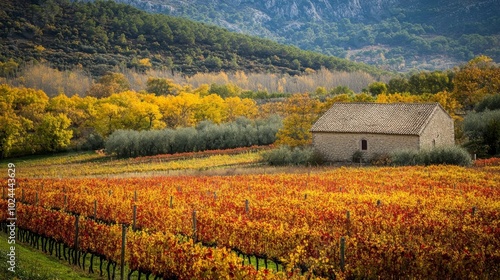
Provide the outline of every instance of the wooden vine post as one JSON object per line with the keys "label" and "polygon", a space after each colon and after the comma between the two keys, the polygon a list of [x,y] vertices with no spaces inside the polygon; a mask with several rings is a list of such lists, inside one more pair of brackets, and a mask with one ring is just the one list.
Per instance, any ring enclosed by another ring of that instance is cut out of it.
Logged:
{"label": "wooden vine post", "polygon": [[196,242],[197,242],[197,227],[196,214],[196,210],[193,210],[192,215],[192,223],[193,237],[193,241]]}
{"label": "wooden vine post", "polygon": [[137,205],[134,205],[133,208],[133,217],[132,230],[134,231],[136,230],[136,226],[137,210]]}
{"label": "wooden vine post", "polygon": [[74,262],[73,264],[77,265],[77,257],[76,253],[78,252],[79,234],[79,217],[77,214],[75,217],[75,236],[74,245],[75,255]]}
{"label": "wooden vine post", "polygon": [[343,272],[344,272],[345,268],[345,237],[341,237],[340,240],[340,267]]}
{"label": "wooden vine post", "polygon": [[347,235],[350,236],[350,212],[348,211],[346,211],[346,217]]}
{"label": "wooden vine post", "polygon": [[97,200],[94,200],[94,216],[93,214],[94,219],[97,219]]}
{"label": "wooden vine post", "polygon": [[121,253],[121,257],[120,262],[121,260],[120,266],[121,264],[120,271],[120,280],[122,280],[124,279],[125,271],[124,272],[125,266],[125,255],[126,237],[126,226],[124,223],[122,226],[122,244]]}

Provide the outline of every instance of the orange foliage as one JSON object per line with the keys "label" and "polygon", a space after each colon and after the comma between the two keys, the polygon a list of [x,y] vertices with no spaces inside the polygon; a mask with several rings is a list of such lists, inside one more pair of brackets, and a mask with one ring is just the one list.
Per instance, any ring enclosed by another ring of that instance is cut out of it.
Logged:
{"label": "orange foliage", "polygon": [[[130,266],[157,273],[172,273],[182,279],[196,278],[214,267],[221,270],[217,277],[237,273],[255,279],[269,277],[248,267],[237,266],[238,260],[226,251],[230,249],[280,262],[286,267],[286,277],[327,276],[335,275],[350,278],[396,278],[439,279],[454,278],[467,279],[481,277],[493,279],[500,277],[500,213],[498,205],[500,173],[486,171],[480,168],[468,168],[448,166],[376,168],[361,169],[343,168],[306,174],[244,175],[234,176],[187,176],[117,179],[20,179],[17,194],[24,193],[22,200],[33,205],[38,192],[40,207],[61,209],[86,216],[93,216],[94,199],[98,201],[97,216],[100,220],[132,224],[132,206],[137,205],[137,227],[143,231],[135,233],[128,232],[128,261]],[[71,241],[71,235],[64,237],[64,222],[59,225],[50,219],[45,222],[19,222],[21,226]],[[18,214],[20,220],[34,221],[53,214],[36,207],[19,205],[31,209]],[[95,242],[85,246],[91,250],[100,250],[112,259],[116,258],[114,249]],[[343,272],[340,267],[339,238],[346,237],[346,265]],[[193,232],[191,219],[193,210],[197,211],[197,231]],[[192,236],[204,244],[213,244],[215,248],[200,247],[191,241]],[[113,234],[104,233],[94,238],[114,240]],[[170,254],[172,248],[186,253]],[[179,242],[175,235],[184,237],[186,242]],[[307,268],[307,273],[301,274],[299,268]],[[114,231],[113,226],[101,231]],[[64,204],[64,195],[68,203]]]}

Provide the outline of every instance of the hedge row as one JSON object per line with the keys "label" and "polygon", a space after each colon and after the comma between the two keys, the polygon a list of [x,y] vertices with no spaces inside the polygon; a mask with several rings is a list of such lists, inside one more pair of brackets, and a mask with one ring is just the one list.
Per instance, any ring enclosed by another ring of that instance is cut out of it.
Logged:
{"label": "hedge row", "polygon": [[472,160],[470,154],[464,149],[458,146],[448,146],[444,147],[440,147],[430,150],[406,150],[398,151],[390,155],[391,163],[395,165],[434,165],[445,164],[465,166],[469,166],[472,164]]}
{"label": "hedge row", "polygon": [[124,130],[117,130],[109,136],[105,144],[105,149],[106,153],[116,155],[120,157],[132,157],[190,152],[219,149],[227,149],[241,147],[247,147],[257,145],[268,145],[274,143],[276,139],[276,133],[282,126],[282,120],[278,117],[274,116],[267,119],[259,120],[251,120],[244,118],[239,118],[234,122],[223,124],[217,124],[207,121],[201,122],[195,127],[144,131]]}

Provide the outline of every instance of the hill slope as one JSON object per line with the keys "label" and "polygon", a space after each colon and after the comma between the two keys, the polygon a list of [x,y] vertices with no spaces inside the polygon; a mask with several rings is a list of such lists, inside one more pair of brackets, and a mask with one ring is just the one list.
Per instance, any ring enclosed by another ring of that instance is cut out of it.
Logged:
{"label": "hill slope", "polygon": [[480,54],[485,54],[500,62],[500,3],[495,0],[445,0],[441,1],[425,0],[299,0],[292,1],[282,0],[234,0],[114,0],[134,5],[149,11],[181,16],[222,26],[234,31],[256,35],[307,49],[378,65],[397,70],[405,71],[415,67],[422,69],[442,69],[467,61]]}
{"label": "hill slope", "polygon": [[67,0],[2,0],[0,4],[0,62],[13,58],[19,61],[47,61],[59,68],[69,68],[79,65],[95,75],[100,75],[114,67],[125,67],[145,70],[152,67],[174,69],[188,74],[198,72],[226,70],[243,70],[257,72],[299,73],[307,68],[317,69],[324,67],[335,70],[352,71],[360,70],[372,73],[381,72],[373,67],[329,56],[304,51],[294,47],[286,46],[267,40],[229,32],[221,28],[170,16],[150,14],[127,5],[119,4],[109,1],[98,1],[94,3],[74,2]]}

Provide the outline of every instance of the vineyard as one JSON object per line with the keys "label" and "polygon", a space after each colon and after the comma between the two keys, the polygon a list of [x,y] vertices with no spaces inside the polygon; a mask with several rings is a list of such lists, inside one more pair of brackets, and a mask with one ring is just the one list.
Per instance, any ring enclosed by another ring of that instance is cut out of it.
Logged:
{"label": "vineyard", "polygon": [[[488,160],[470,168],[446,166],[408,167],[312,169],[310,173],[218,176],[183,176],[132,178],[69,178],[63,179],[19,178],[16,190],[18,238],[39,247],[43,250],[92,271],[92,263],[99,259],[108,261],[108,277],[112,278],[122,262],[127,265],[126,276],[134,272],[165,279],[320,279],[360,279],[500,279],[500,168],[498,160]],[[7,191],[4,187],[0,207],[8,209]],[[6,222],[7,214],[2,210],[0,219]]]}
{"label": "vineyard", "polygon": [[170,154],[165,154],[154,156],[147,156],[125,159],[118,159],[102,154],[98,154],[93,152],[79,153],[75,153],[67,155],[33,159],[26,161],[19,161],[23,168],[18,171],[18,176],[26,178],[48,178],[95,176],[123,176],[126,174],[137,176],[146,174],[159,175],[157,174],[171,175],[170,172],[179,171],[207,170],[209,169],[226,168],[234,166],[257,165],[262,162],[261,152],[270,149],[270,146],[254,146],[249,147],[219,150]]}

